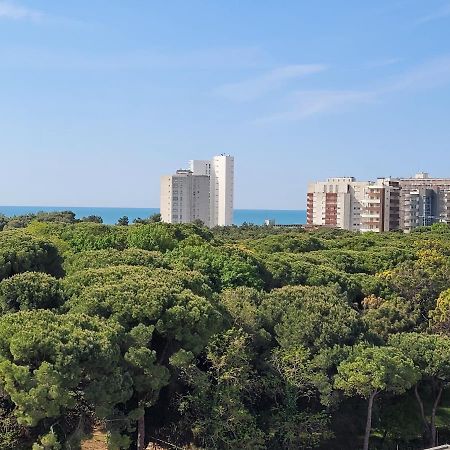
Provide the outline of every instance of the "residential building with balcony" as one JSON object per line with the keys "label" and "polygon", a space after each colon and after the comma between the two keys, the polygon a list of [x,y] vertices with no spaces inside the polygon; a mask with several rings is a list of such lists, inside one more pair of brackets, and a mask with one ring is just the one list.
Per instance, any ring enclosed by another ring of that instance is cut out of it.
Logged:
{"label": "residential building with balcony", "polygon": [[379,178],[375,183],[367,185],[364,190],[363,209],[361,216],[361,226],[360,230],[364,232],[368,231],[377,232],[400,230],[400,216],[399,212],[400,196],[400,189],[399,182],[390,178]]}
{"label": "residential building with balcony", "polygon": [[402,178],[398,180],[401,188],[400,205],[400,218],[403,229],[408,232],[419,226],[428,226],[438,222],[450,223],[450,178],[431,178],[428,173],[422,172],[411,178]]}
{"label": "residential building with balcony", "polygon": [[229,155],[222,154],[214,157],[212,160],[190,160],[190,168],[194,175],[206,175],[210,177],[210,226],[228,226],[233,224],[234,186],[234,157]]}
{"label": "residential building with balcony", "polygon": [[419,173],[413,178],[380,178],[376,181],[358,182],[353,177],[337,178],[330,178],[325,182],[312,183],[308,186],[307,203],[307,224],[312,225],[320,225],[365,232],[379,232],[401,230],[409,232],[420,226],[428,226],[438,222],[450,223],[450,178],[432,178],[426,173]]}
{"label": "residential building with balcony", "polygon": [[210,160],[190,160],[188,170],[178,170],[175,175],[162,176],[161,181],[160,208],[162,221],[169,223],[189,223],[195,220],[199,219],[208,227],[233,225],[234,185],[234,157],[222,154]]}
{"label": "residential building with balcony", "polygon": [[173,175],[165,176],[161,177],[161,187],[160,208],[161,218],[163,222],[172,223],[190,223],[196,220],[201,220],[204,224],[208,225],[210,221],[209,198],[210,181],[208,176],[202,175],[195,175],[189,170],[179,170]]}
{"label": "residential building with balcony", "polygon": [[307,197],[307,224],[312,225],[319,225],[339,228],[356,231],[360,230],[361,226],[361,215],[363,207],[364,191],[369,182],[356,181],[354,177],[337,177],[328,179],[324,182],[309,183]]}

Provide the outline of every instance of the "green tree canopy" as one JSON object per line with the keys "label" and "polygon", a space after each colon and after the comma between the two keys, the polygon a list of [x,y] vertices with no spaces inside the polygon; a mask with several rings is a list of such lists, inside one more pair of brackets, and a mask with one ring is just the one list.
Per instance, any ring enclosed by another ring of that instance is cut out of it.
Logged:
{"label": "green tree canopy", "polygon": [[413,333],[404,333],[391,336],[389,343],[403,352],[405,356],[409,357],[420,370],[421,374],[422,392],[428,388],[432,401],[431,411],[427,415],[419,384],[415,385],[415,394],[419,407],[424,426],[425,433],[428,437],[430,446],[436,446],[436,412],[441,402],[444,389],[450,385],[450,338],[444,335]]}
{"label": "green tree canopy", "polygon": [[167,254],[167,260],[172,266],[184,269],[195,270],[200,272],[209,278],[211,287],[216,291],[220,291],[222,289],[243,286],[253,287],[258,289],[264,287],[264,270],[260,262],[253,256],[249,253],[237,248],[226,247],[226,248],[215,246],[209,243],[200,243],[198,238],[194,240],[188,240],[173,251]]}
{"label": "green tree canopy", "polygon": [[47,274],[39,272],[27,272],[15,275],[0,282],[0,312],[7,313],[21,310],[44,309],[50,309],[57,308],[63,304],[65,300],[65,295],[60,281],[53,277]]}
{"label": "green tree canopy", "polygon": [[389,392],[395,394],[402,394],[415,385],[420,376],[420,372],[415,366],[412,360],[404,356],[402,352],[393,347],[366,347],[360,345],[354,347],[349,357],[338,366],[338,373],[335,379],[335,387],[341,390],[348,396],[356,395],[368,400],[367,418],[363,449],[368,450],[371,430],[373,401],[380,392]]}
{"label": "green tree canopy", "polygon": [[131,411],[127,418],[131,421],[138,420],[138,448],[143,450],[145,443],[145,410],[158,402],[160,390],[170,383],[172,371],[170,360],[180,353],[193,357],[198,354],[206,347],[208,340],[222,325],[222,317],[214,302],[209,298],[200,295],[210,291],[202,285],[203,277],[191,272],[171,271],[163,269],[151,270],[143,267],[117,266],[103,269],[93,269],[77,273],[66,278],[72,297],[66,304],[69,311],[106,319],[122,325],[126,333],[121,347],[124,352],[124,366],[133,381],[134,394],[126,407]]}
{"label": "green tree canopy", "polygon": [[269,330],[273,327],[278,342],[284,347],[303,345],[314,353],[325,347],[331,347],[335,344],[351,344],[359,337],[363,330],[362,322],[358,315],[357,311],[350,306],[345,296],[335,289],[320,287],[289,286],[273,291],[265,297],[261,307]]}
{"label": "green tree canopy", "polygon": [[168,250],[171,250],[176,247],[178,241],[173,228],[166,224],[160,223],[153,223],[149,224],[139,224],[128,228],[128,246],[148,250],[154,250],[164,252]]}
{"label": "green tree canopy", "polygon": [[116,224],[120,226],[128,226],[129,224],[129,220],[128,216],[123,216],[118,219]]}
{"label": "green tree canopy", "polygon": [[95,215],[88,215],[90,216],[83,217],[81,220],[81,222],[87,222],[103,224],[103,220],[101,216]]}
{"label": "green tree canopy", "polygon": [[91,250],[67,256],[65,263],[66,272],[69,274],[87,269],[105,268],[111,266],[125,265],[134,266],[143,266],[149,268],[167,268],[168,264],[164,259],[162,253],[155,251],[150,251],[132,248],[121,250],[111,248],[100,250]]}
{"label": "green tree canopy", "polygon": [[58,277],[63,274],[62,265],[62,260],[57,249],[54,245],[47,241],[35,238],[21,230],[3,231],[0,235],[0,280],[16,274],[28,271],[32,271],[45,272]]}
{"label": "green tree canopy", "polygon": [[382,341],[386,342],[391,334],[407,331],[410,331],[416,327],[421,320],[419,309],[414,307],[411,303],[401,298],[394,298],[387,300],[372,295],[363,299],[363,320],[367,327],[369,332]]}
{"label": "green tree canopy", "polygon": [[255,384],[255,375],[252,371],[251,361],[252,357],[249,341],[249,336],[241,330],[232,328],[213,337],[206,350],[206,358],[208,369],[206,373],[192,365],[184,369],[184,377],[192,391],[182,398],[179,406],[182,413],[182,420],[191,431],[195,443],[206,449],[229,450],[237,449],[250,450],[266,449],[264,433],[258,426],[254,417],[248,407]]}
{"label": "green tree canopy", "polygon": [[107,323],[96,318],[77,314],[59,315],[47,310],[35,310],[8,314],[0,318],[0,385],[3,391],[16,405],[14,412],[20,424],[34,426],[48,418],[56,418],[75,407],[81,390],[86,401],[91,402],[95,407],[100,418],[110,414],[115,404],[125,401],[131,395],[130,386],[119,369],[120,357],[119,343],[121,339],[122,330],[118,325]]}

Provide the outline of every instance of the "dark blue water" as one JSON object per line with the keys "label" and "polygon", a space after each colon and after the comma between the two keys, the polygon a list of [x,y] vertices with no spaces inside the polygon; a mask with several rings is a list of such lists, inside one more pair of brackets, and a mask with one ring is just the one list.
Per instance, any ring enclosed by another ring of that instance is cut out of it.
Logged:
{"label": "dark blue water", "polygon": [[[105,207],[65,207],[43,206],[0,206],[0,213],[7,216],[22,215],[42,211],[47,212],[68,210],[73,211],[78,219],[86,216],[93,215],[101,216],[105,224],[114,224],[121,216],[128,216],[130,222],[137,217],[144,218],[159,212],[159,208],[127,208]],[[239,225],[245,222],[260,225],[264,224],[264,219],[274,219],[276,223],[281,225],[298,224],[302,224],[306,223],[306,211],[302,210],[260,210],[238,209],[234,211],[234,224]]]}

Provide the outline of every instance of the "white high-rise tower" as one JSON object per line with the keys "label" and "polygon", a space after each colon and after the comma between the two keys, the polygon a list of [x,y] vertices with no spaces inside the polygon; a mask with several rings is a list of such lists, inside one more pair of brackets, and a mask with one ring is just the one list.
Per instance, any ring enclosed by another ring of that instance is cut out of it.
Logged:
{"label": "white high-rise tower", "polygon": [[234,157],[224,154],[216,156],[211,160],[190,160],[190,169],[194,175],[205,175],[210,177],[210,227],[219,226],[227,226],[232,225],[233,221],[234,189]]}
{"label": "white high-rise tower", "polygon": [[161,187],[160,206],[161,218],[163,222],[172,223],[189,223],[195,220],[200,220],[207,226],[210,222],[210,177],[205,175],[195,175],[189,170],[179,170],[173,175],[165,176],[161,177]]}
{"label": "white high-rise tower", "polygon": [[210,219],[211,227],[218,226],[228,226],[233,224],[234,184],[234,157],[223,154],[219,156],[215,156],[211,162],[211,168],[210,181],[211,185],[210,194]]}
{"label": "white high-rise tower", "polygon": [[206,225],[210,227],[232,225],[233,221],[234,186],[234,157],[223,154],[208,160],[190,160],[188,170],[178,170],[176,174],[161,177],[161,185],[160,208],[162,221],[169,223],[189,223],[199,219]]}

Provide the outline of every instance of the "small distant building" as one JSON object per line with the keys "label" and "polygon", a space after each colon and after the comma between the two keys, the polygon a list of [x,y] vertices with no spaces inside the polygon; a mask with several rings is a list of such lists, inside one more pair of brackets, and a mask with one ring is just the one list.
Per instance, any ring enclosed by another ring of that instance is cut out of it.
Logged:
{"label": "small distant building", "polygon": [[265,219],[264,224],[266,226],[275,226],[276,222],[275,223],[275,219]]}

